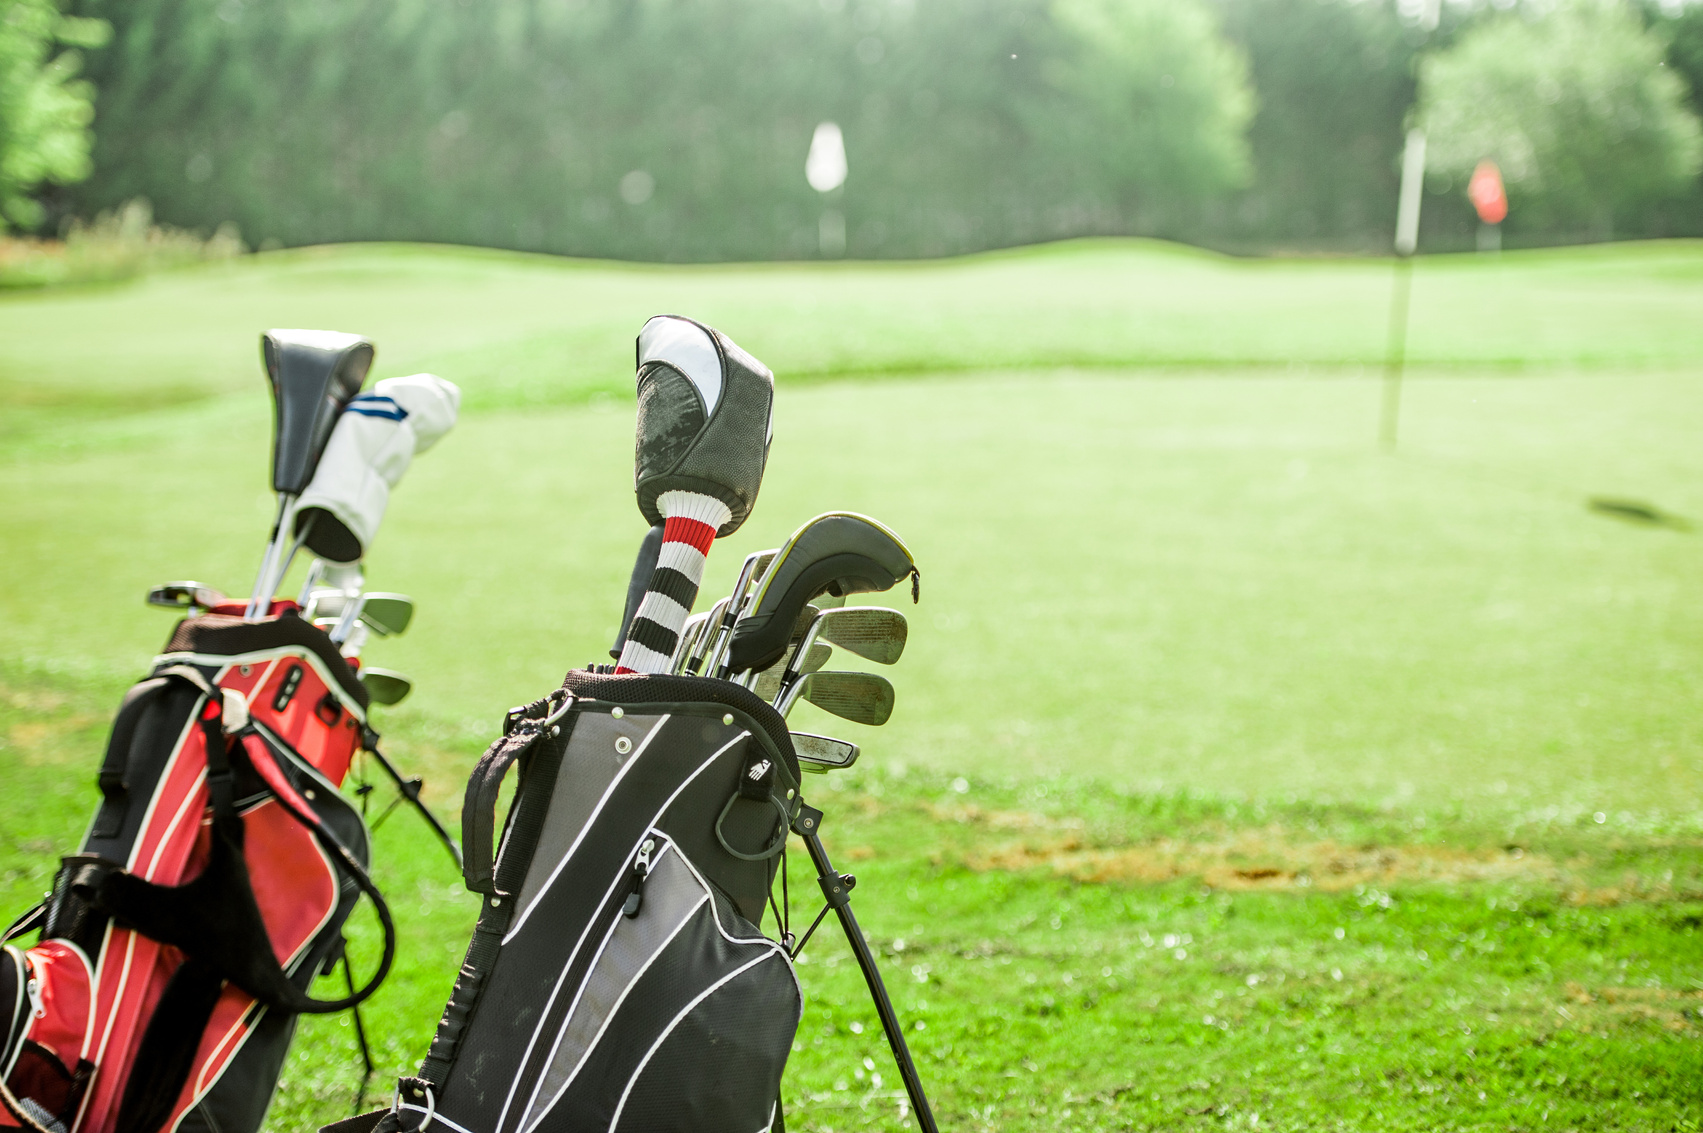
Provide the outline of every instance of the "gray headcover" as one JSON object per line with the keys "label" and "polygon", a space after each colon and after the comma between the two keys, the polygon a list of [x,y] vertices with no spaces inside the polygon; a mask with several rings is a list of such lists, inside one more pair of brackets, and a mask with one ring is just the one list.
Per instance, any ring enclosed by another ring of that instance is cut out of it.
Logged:
{"label": "gray headcover", "polygon": [[262,336],[263,360],[273,393],[276,420],[272,483],[276,492],[298,495],[309,485],[336,421],[349,401],[359,392],[374,357],[374,344],[359,335],[311,330],[270,330]]}
{"label": "gray headcover", "polygon": [[772,435],[773,376],[770,370],[719,332],[682,316],[659,315],[646,322],[637,339],[637,419],[635,485],[639,509],[651,525],[664,523],[656,501],[666,491],[691,491],[719,499],[731,510],[731,517],[716,533],[722,538],[737,530],[756,504]]}

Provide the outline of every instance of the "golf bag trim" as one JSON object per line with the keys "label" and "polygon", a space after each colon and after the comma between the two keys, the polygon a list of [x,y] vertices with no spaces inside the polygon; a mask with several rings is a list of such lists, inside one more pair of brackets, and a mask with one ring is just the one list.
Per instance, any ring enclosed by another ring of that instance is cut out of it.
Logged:
{"label": "golf bag trim", "polygon": [[283,604],[283,610],[277,617],[253,623],[231,614],[209,613],[180,621],[156,663],[186,663],[216,668],[274,657],[281,651],[291,651],[310,663],[327,686],[363,724],[370,697],[347,659],[343,658],[327,636],[300,617],[293,604]]}
{"label": "golf bag trim", "polygon": [[[329,668],[315,652],[282,647],[258,650],[247,653],[231,655],[184,652],[171,652],[158,655],[154,660],[155,666],[176,665],[219,669],[219,674],[213,678],[214,684],[231,667],[264,663],[271,667],[287,659],[296,659],[308,664],[346,711],[361,725],[366,725],[366,702],[354,699],[344,686],[344,678]],[[263,673],[246,699],[250,702],[264,686],[267,674]]]}

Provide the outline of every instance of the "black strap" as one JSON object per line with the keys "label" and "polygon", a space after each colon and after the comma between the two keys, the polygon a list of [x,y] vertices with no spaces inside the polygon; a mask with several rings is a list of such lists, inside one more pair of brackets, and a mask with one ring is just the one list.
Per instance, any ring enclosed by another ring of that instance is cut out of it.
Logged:
{"label": "black strap", "polygon": [[488,895],[499,895],[495,873],[495,811],[504,778],[512,765],[565,717],[574,697],[559,688],[541,700],[509,710],[505,718],[503,737],[492,744],[477,763],[465,790],[462,818],[462,870],[467,890]]}
{"label": "black strap", "polygon": [[90,906],[154,940],[176,946],[269,1007],[292,1013],[324,1014],[347,1009],[367,999],[385,978],[395,958],[396,932],[388,906],[361,864],[315,814],[301,812],[285,797],[276,798],[285,811],[307,828],[372,902],[383,929],[383,952],[377,971],[364,988],[333,1001],[313,999],[294,984],[279,964],[258,908],[243,852],[243,822],[229,802],[229,761],[221,739],[208,750],[224,768],[226,803],[214,805],[212,849],[207,865],[195,879],[177,887],[151,883],[93,856],[81,860],[71,879],[70,890]]}
{"label": "black strap", "polygon": [[89,838],[105,839],[116,837],[121,830],[128,804],[129,783],[127,776],[129,757],[140,718],[153,699],[171,683],[169,678],[156,676],[138,683],[127,691],[115,719],[97,781],[103,800],[90,829]]}
{"label": "black strap", "polygon": [[193,957],[180,966],[169,981],[149,1021],[127,1079],[113,1133],[155,1133],[165,1124],[194,1066],[201,1039],[222,992],[224,981],[218,970]]}
{"label": "black strap", "polygon": [[478,762],[469,778],[465,793],[462,820],[463,877],[467,890],[488,895],[498,895],[495,880],[495,811],[503,781],[509,769],[538,739],[537,731],[527,730],[508,735],[494,742]]}

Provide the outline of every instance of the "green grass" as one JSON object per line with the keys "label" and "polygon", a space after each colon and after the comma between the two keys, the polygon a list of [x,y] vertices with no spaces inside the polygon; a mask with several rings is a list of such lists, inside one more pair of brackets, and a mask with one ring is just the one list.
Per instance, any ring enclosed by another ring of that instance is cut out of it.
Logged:
{"label": "green grass", "polygon": [[[1352,366],[1382,361],[1391,271],[1387,261],[1244,261],[1148,241],[1080,241],[1040,248],[919,264],[760,265],[689,268],[620,265],[474,250],[382,245],[307,249],[248,257],[219,268],[158,274],[132,285],[7,296],[0,311],[0,444],[68,412],[124,413],[230,391],[253,396],[258,331],[270,326],[331,326],[372,335],[386,373],[432,369],[463,384],[471,408],[575,404],[601,393],[629,397],[631,338],[645,317],[680,310],[725,327],[787,382],[809,377],[953,370],[1171,365]],[[1412,356],[1417,362],[1475,367],[1688,365],[1703,353],[1703,255],[1695,242],[1668,242],[1501,255],[1426,257],[1417,262],[1412,303]]]}
{"label": "green grass", "polygon": [[[407,474],[368,563],[371,584],[418,598],[416,626],[368,655],[417,679],[413,699],[378,716],[390,750],[447,808],[507,706],[535,697],[608,647],[641,521],[631,503],[630,337],[648,313],[678,309],[720,324],[779,373],[775,441],[761,503],[747,527],[712,552],[703,606],[743,558],[823,509],[862,509],[904,533],[924,571],[892,724],[877,733],[799,710],[798,726],[848,735],[867,752],[830,800],[829,846],[865,879],[859,913],[882,946],[949,1129],[1258,1128],[1696,1129],[1703,792],[1703,614],[1693,596],[1703,549],[1702,245],[1671,244],[1421,261],[1399,454],[1374,447],[1387,263],[1241,262],[1150,244],[1094,243],[931,264],[642,269],[433,248],[308,249],[111,288],[0,297],[0,788],[16,805],[0,816],[0,895],[17,908],[41,890],[85,823],[107,719],[171,626],[139,600],[150,583],[191,576],[240,592],[250,584],[272,508],[266,488],[267,407],[253,341],[266,325],[329,325],[373,334],[383,375],[431,367],[468,391],[464,421]],[[406,952],[369,1016],[388,1071],[419,1058],[451,983],[474,908],[411,817],[397,815],[378,834],[381,882],[395,897]],[[789,1080],[800,1129],[897,1128],[893,1081],[844,947],[824,938],[802,970],[810,1002]],[[270,1127],[281,1133],[341,1115],[349,1101],[348,1028],[334,1018],[307,1022]],[[1591,509],[1592,498],[1640,501],[1661,523]]]}
{"label": "green grass", "polygon": [[[1444,1130],[1697,1130],[1696,1078],[1703,1069],[1703,831],[1694,819],[1645,823],[1633,831],[1568,817],[1509,824],[1446,810],[1235,801],[1191,792],[1132,792],[1087,780],[896,774],[878,765],[807,783],[838,865],[859,875],[855,907],[875,945],[944,1128],[959,1130],[1431,1129]],[[86,765],[116,687],[95,691],[39,681],[0,684],[0,732],[9,761],[8,785],[36,803],[0,813],[0,897],[20,907],[50,881],[53,856],[87,820]],[[383,1076],[411,1070],[429,1039],[477,910],[417,821],[401,813],[377,831],[378,880],[390,897],[403,940],[398,967],[365,1012]],[[831,922],[811,942],[799,971],[808,1002],[787,1078],[791,1128],[810,1131],[900,1129],[900,1089],[851,954]],[[295,1133],[347,1115],[354,1101],[356,1050],[347,1016],[305,1019],[268,1128]],[[815,914],[808,878],[793,873],[794,930]]]}

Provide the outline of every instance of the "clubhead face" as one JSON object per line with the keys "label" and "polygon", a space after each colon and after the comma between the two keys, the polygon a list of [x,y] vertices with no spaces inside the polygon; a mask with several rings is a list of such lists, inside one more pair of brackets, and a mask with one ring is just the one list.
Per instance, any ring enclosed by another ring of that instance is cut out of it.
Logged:
{"label": "clubhead face", "polygon": [[[791,651],[774,666],[758,675],[752,687],[757,696],[772,703],[780,691],[782,676],[792,661]],[[832,650],[829,646],[819,643],[814,643],[804,658],[800,673],[811,673],[820,670],[830,658]]]}
{"label": "clubhead face", "polygon": [[414,610],[414,601],[406,595],[390,593],[367,593],[359,616],[378,636],[391,636],[403,633],[409,627]]}
{"label": "clubhead face", "polygon": [[800,697],[845,720],[879,727],[887,722],[893,709],[895,697],[893,686],[885,678],[873,673],[842,671],[817,672],[804,675],[800,680]]}
{"label": "clubhead face", "polygon": [[902,656],[908,637],[908,623],[903,614],[896,610],[880,607],[862,606],[823,610],[822,625],[818,632],[820,638],[869,660],[885,665],[895,664]]}
{"label": "clubhead face", "polygon": [[367,691],[372,703],[380,705],[394,705],[411,693],[412,683],[408,677],[392,670],[369,667],[364,667],[359,674],[359,679]]}
{"label": "clubhead face", "polygon": [[858,745],[839,739],[809,733],[791,732],[790,734],[802,771],[821,774],[830,770],[848,767],[855,763],[860,753]]}
{"label": "clubhead face", "polygon": [[222,592],[195,581],[182,581],[168,583],[153,587],[147,595],[147,604],[159,607],[184,610],[205,609],[229,600]]}

